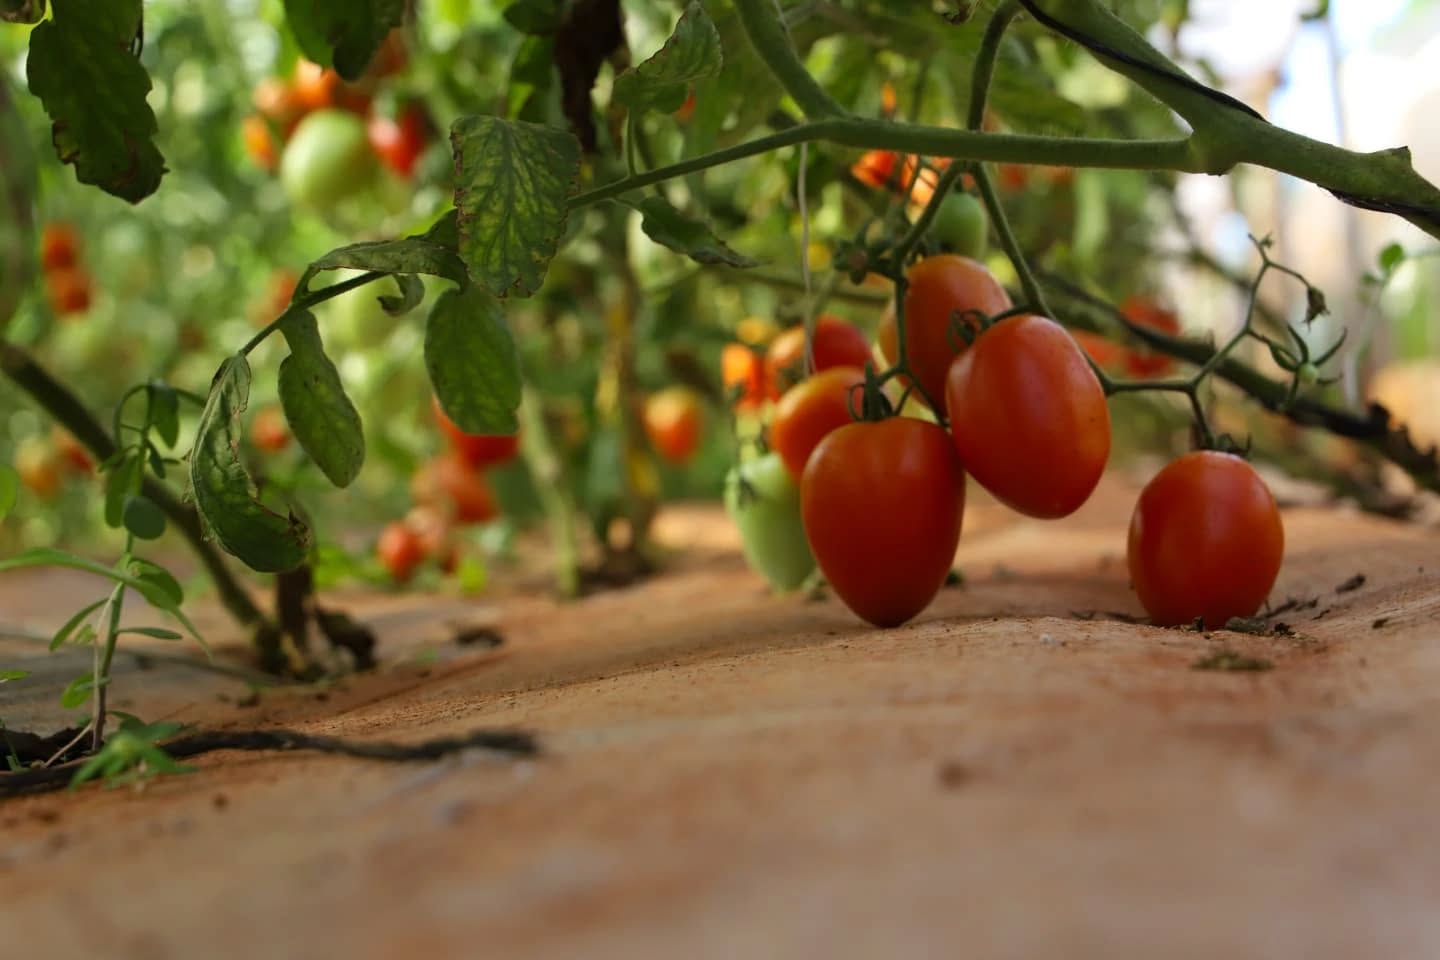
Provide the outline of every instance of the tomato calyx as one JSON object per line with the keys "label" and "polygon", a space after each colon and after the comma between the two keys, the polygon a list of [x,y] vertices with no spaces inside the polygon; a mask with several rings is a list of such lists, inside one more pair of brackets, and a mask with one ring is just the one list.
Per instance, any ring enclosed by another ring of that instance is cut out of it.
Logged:
{"label": "tomato calyx", "polygon": [[1002,321],[1011,317],[1037,313],[1034,307],[1022,304],[992,315],[986,314],[978,309],[959,310],[953,311],[946,334],[948,344],[955,351],[970,347],[981,334]]}
{"label": "tomato calyx", "polygon": [[[883,375],[878,375],[872,363],[866,363],[864,381],[853,386],[847,397],[847,405],[853,420],[861,422],[878,422],[896,416],[896,407],[884,390],[884,384],[901,373],[896,367]],[[860,392],[859,407],[856,406],[856,390]]]}

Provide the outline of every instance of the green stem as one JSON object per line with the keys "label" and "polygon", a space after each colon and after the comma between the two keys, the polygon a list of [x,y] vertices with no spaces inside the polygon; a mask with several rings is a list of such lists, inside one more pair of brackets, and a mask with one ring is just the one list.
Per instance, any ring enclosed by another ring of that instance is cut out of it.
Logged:
{"label": "green stem", "polygon": [[847,112],[821,88],[799,59],[785,23],[774,0],[734,0],[734,7],[742,26],[756,52],[807,117],[813,119],[844,116]]}
{"label": "green stem", "polygon": [[616,197],[648,186],[804,142],[824,142],[861,149],[888,149],[934,157],[1057,166],[1144,170],[1165,169],[1186,172],[1201,172],[1186,139],[1160,140],[1127,140],[1089,139],[980,132],[859,118],[836,118],[808,122],[747,142],[614,181],[572,197],[568,207],[573,210]]}
{"label": "green stem", "polygon": [[[103,609],[104,626],[103,647],[99,637],[93,643],[91,743],[93,752],[98,752],[103,745],[110,669],[118,638],[119,621],[123,604],[125,587],[123,583],[117,583],[110,594]],[[128,561],[133,541],[132,537],[127,536],[126,548],[122,556],[122,564]]]}
{"label": "green stem", "polygon": [[986,103],[1000,44],[1006,31],[1019,12],[1019,5],[1013,0],[1005,0],[988,21],[972,68],[972,85],[966,126],[971,130],[978,130],[982,128]]}
{"label": "green stem", "polygon": [[248,355],[272,333],[283,324],[292,311],[307,310],[342,294],[390,275],[384,272],[369,272],[310,293],[291,303],[281,315],[258,332],[238,352]]}
{"label": "green stem", "polygon": [[[0,339],[0,371],[79,441],[99,463],[109,459],[116,450],[115,440],[73,393],[46,370],[24,348]],[[155,478],[147,475],[143,482],[143,492],[162,512],[192,548],[215,586],[222,605],[241,626],[250,629],[260,628],[269,621],[236,578],[217,549],[207,540],[198,514]]]}

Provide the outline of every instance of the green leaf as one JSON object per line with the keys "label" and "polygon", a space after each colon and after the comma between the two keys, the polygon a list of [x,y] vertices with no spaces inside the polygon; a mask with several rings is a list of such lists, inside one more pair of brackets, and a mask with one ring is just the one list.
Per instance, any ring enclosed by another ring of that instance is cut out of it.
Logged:
{"label": "green leaf", "polygon": [[82,623],[97,610],[107,602],[102,598],[83,607],[75,613],[57,631],[50,642],[48,649],[52,652],[58,649],[70,640]]}
{"label": "green leaf", "polygon": [[150,603],[159,609],[171,612],[178,610],[184,600],[183,589],[177,579],[167,570],[151,561],[137,557],[132,560],[131,571],[137,582],[137,588]]}
{"label": "green leaf", "polygon": [[406,0],[285,0],[286,18],[296,42],[308,58],[323,66],[333,66],[341,78],[353,82],[361,78],[390,30],[403,22]]}
{"label": "green leaf", "polygon": [[196,506],[209,531],[224,549],[258,572],[278,572],[293,569],[303,563],[311,543],[311,530],[294,515],[281,516],[260,503],[255,483],[239,459],[240,417],[248,403],[251,380],[250,366],[242,353],[227,358],[218,371],[199,422],[189,472]]}
{"label": "green leaf", "polygon": [[117,635],[129,634],[143,636],[155,639],[171,641],[184,639],[182,633],[164,628],[154,627],[131,627],[118,630]]}
{"label": "green leaf", "polygon": [[142,495],[130,495],[125,498],[123,510],[123,521],[125,529],[141,540],[156,540],[164,533],[166,526],[165,516],[154,502]]}
{"label": "green leaf", "polygon": [[677,23],[674,31],[660,50],[638,66],[625,70],[614,80],[613,99],[637,113],[651,108],[671,113],[683,105],[692,82],[718,73],[723,65],[720,34],[697,0],[691,0]]}
{"label": "green leaf", "polygon": [[141,21],[141,0],[55,0],[52,17],[32,29],[27,66],[29,90],[41,100],[53,123],[52,137],[59,160],[74,165],[79,182],[96,185],[108,193],[136,204],[157,189],[165,172],[164,160],[153,140],[159,126],[146,98],[151,88],[150,78],[130,49]]}
{"label": "green leaf", "polygon": [[[468,282],[466,267],[453,244],[446,245],[438,223],[427,235],[387,241],[363,242],[332,250],[308,266],[296,286],[294,297],[297,301],[311,294],[310,285],[318,273],[329,270],[350,269],[397,275],[422,274],[441,277],[462,285]],[[401,297],[409,296],[402,282]]]}
{"label": "green leaf", "polygon": [[411,311],[422,302],[425,294],[425,284],[418,276],[411,274],[400,274],[393,277],[399,291],[398,295],[380,295],[376,298],[383,310],[390,316],[401,316]]}
{"label": "green leaf", "polygon": [[558,28],[562,19],[561,0],[516,0],[503,11],[504,19],[522,33],[537,35],[553,34]]}
{"label": "green leaf", "polygon": [[348,486],[359,473],[365,457],[365,443],[361,418],[345,391],[337,368],[326,354],[315,317],[307,311],[292,311],[281,327],[291,351],[279,367],[279,395],[287,419],[299,443],[331,482],[340,489]]}
{"label": "green leaf", "polygon": [[24,679],[30,675],[30,671],[25,670],[8,669],[4,670],[0,670],[0,683],[2,683]]}
{"label": "green leaf", "polygon": [[175,391],[166,383],[155,381],[148,384],[148,421],[165,445],[173,448],[179,437],[179,398]]}
{"label": "green leaf", "polygon": [[1392,242],[1381,250],[1378,257],[1378,263],[1383,273],[1388,274],[1393,273],[1404,261],[1406,257],[1406,252],[1401,244]]}
{"label": "green leaf", "polygon": [[94,689],[93,675],[84,675],[74,678],[61,693],[60,700],[61,707],[68,710],[80,707],[90,699]]}
{"label": "green leaf", "polygon": [[513,434],[518,428],[516,413],[520,402],[521,384],[517,351],[498,301],[474,286],[443,293],[433,306],[426,329],[424,348],[427,371],[443,411],[465,432],[476,434]]}
{"label": "green leaf", "polygon": [[124,511],[127,498],[131,495],[131,491],[137,488],[142,465],[129,448],[124,448],[117,454],[120,459],[110,467],[106,476],[105,499],[105,522],[112,528],[120,528],[124,521]]}
{"label": "green leaf", "polygon": [[664,197],[648,196],[642,200],[631,205],[642,214],[642,230],[651,240],[703,264],[737,267],[754,267],[758,261],[736,252],[716,236],[704,222],[686,215],[674,207]]}
{"label": "green leaf", "polygon": [[580,143],[566,131],[540,125],[485,116],[469,116],[458,119],[451,128],[451,139],[456,161],[455,197],[460,253],[468,268],[470,277],[495,296],[504,297],[514,289],[527,297],[538,289],[565,230],[569,199],[579,187]]}
{"label": "green leaf", "polygon": [[44,17],[46,10],[46,0],[0,0],[0,21],[23,24],[36,24]]}
{"label": "green leaf", "polygon": [[19,485],[19,475],[14,468],[6,464],[0,464],[0,520],[4,519],[14,507],[18,499]]}

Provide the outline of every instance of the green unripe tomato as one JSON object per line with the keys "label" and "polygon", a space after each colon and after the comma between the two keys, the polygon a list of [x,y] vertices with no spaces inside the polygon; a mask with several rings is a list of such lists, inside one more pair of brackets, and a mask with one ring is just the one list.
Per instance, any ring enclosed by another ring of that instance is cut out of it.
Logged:
{"label": "green unripe tomato", "polygon": [[[410,317],[392,317],[385,313],[378,300],[379,295],[395,295],[394,281],[382,280],[356,288],[321,304],[316,311],[326,341],[343,350],[360,350],[379,347],[388,341],[397,326],[414,320]],[[330,283],[341,283],[361,275],[364,271],[352,270],[336,270]]]}
{"label": "green unripe tomato", "polygon": [[744,554],[749,565],[766,580],[775,592],[788,592],[799,588],[817,567],[808,543],[801,514],[799,487],[791,478],[778,454],[772,452],[731,469],[725,479],[724,500],[727,511],[740,530]]}
{"label": "green unripe tomato", "polygon": [[280,167],[281,184],[292,204],[324,211],[371,188],[378,177],[378,162],[369,145],[364,120],[350,112],[333,109],[322,109],[310,114],[299,124],[285,148]]}
{"label": "green unripe tomato", "polygon": [[983,258],[987,245],[987,218],[981,202],[974,195],[956,190],[945,197],[931,225],[932,233],[944,251],[975,259]]}

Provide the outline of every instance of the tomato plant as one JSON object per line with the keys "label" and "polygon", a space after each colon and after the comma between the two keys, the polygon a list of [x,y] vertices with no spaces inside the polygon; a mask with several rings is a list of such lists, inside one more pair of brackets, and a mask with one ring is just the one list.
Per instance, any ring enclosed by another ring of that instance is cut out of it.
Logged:
{"label": "tomato plant", "polygon": [[408,179],[414,175],[415,166],[426,145],[426,119],[416,106],[408,105],[400,113],[398,119],[378,114],[370,116],[367,127],[368,142],[382,163],[401,177]]}
{"label": "tomato plant", "polygon": [[692,389],[682,386],[670,386],[646,398],[643,416],[645,431],[652,446],[666,461],[683,466],[692,459],[700,443],[703,419],[700,397]]}
{"label": "tomato plant", "polygon": [[850,610],[876,627],[895,627],[908,621],[928,607],[951,571],[961,531],[966,480],[950,438],[940,426],[906,417],[896,417],[876,422],[855,422],[829,433],[813,451],[801,480],[801,505],[806,536],[826,581]]}
{"label": "tomato plant", "polygon": [[457,452],[449,452],[432,458],[418,468],[411,480],[411,496],[417,504],[438,506],[459,526],[486,523],[499,516],[499,506],[492,488],[484,472],[469,464]]}
{"label": "tomato plant", "polygon": [[1060,325],[1037,315],[1020,315],[1008,317],[979,334],[972,347],[957,359],[948,374],[944,395],[956,450],[967,472],[992,495],[1018,512],[1041,518],[1065,517],[1083,505],[1099,482],[1111,450],[1111,426],[1106,395],[1074,338]]}
{"label": "tomato plant", "polygon": [[1142,605],[1157,625],[1174,626],[1201,620],[1208,629],[1222,629],[1232,617],[1251,617],[1258,612],[1276,582],[1284,555],[1284,530],[1278,507],[1266,484],[1249,464],[1234,454],[1206,450],[1189,453],[1171,462],[1146,485],[1136,504],[1129,529],[1127,557],[1131,580]]}
{"label": "tomato plant", "polygon": [[775,396],[766,376],[764,361],[761,354],[745,344],[733,343],[725,345],[721,354],[721,375],[722,385],[727,395],[734,398],[736,410],[754,410]]}
{"label": "tomato plant", "polygon": [[761,575],[776,593],[797,590],[814,573],[816,562],[807,540],[801,509],[800,488],[790,476],[778,455],[772,452],[732,467],[725,479],[724,500],[727,511],[739,529],[744,555],[751,568]]}
{"label": "tomato plant", "polygon": [[[959,332],[959,325],[979,326],[970,314],[977,313],[989,317],[1011,309],[1012,302],[1005,290],[986,268],[974,260],[954,254],[944,254],[925,258],[910,268],[906,276],[908,284],[903,302],[906,325],[906,359],[927,400],[942,410],[946,376],[952,361],[966,346]],[[892,301],[881,322],[878,337],[879,348],[890,363],[899,362],[898,324]]]}
{"label": "tomato plant", "polygon": [[858,392],[855,388],[864,382],[864,371],[852,366],[827,368],[792,387],[778,400],[771,425],[769,441],[794,479],[798,482],[816,446],[831,432],[853,422],[852,407],[858,409]]}

